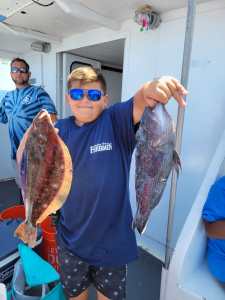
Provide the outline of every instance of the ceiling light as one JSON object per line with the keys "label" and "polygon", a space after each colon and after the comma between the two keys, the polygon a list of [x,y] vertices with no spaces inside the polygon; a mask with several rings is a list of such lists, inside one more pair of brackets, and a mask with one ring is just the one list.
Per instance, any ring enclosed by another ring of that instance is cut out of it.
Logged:
{"label": "ceiling light", "polygon": [[31,49],[34,51],[47,53],[50,52],[51,48],[51,44],[46,42],[33,42],[31,45]]}

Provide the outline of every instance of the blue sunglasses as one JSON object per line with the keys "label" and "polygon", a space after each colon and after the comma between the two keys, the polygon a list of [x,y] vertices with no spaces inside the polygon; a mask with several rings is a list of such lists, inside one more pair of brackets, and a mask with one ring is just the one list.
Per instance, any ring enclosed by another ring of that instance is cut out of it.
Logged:
{"label": "blue sunglasses", "polygon": [[69,92],[70,97],[74,100],[77,101],[82,100],[84,97],[84,95],[87,95],[87,98],[92,101],[99,101],[104,94],[102,91],[95,89],[87,89],[89,90],[82,89],[78,89],[74,88],[76,89],[71,89]]}
{"label": "blue sunglasses", "polygon": [[28,73],[28,69],[24,67],[19,67],[21,68],[15,67],[11,67],[11,73]]}

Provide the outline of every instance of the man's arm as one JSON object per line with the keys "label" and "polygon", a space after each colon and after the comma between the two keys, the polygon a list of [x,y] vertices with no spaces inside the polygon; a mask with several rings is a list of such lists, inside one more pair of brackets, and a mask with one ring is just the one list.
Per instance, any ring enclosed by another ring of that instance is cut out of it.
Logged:
{"label": "man's arm", "polygon": [[2,123],[6,124],[8,121],[8,120],[7,116],[5,112],[5,97],[1,100],[0,105],[0,123]]}
{"label": "man's arm", "polygon": [[183,107],[185,106],[185,102],[183,96],[187,95],[187,90],[182,86],[178,80],[169,76],[165,76],[150,82],[145,83],[137,92],[134,96],[133,119],[134,124],[140,122],[142,116],[145,108],[147,106],[153,109],[158,102],[164,104],[168,102],[171,97],[175,98],[179,105]]}
{"label": "man's arm", "polygon": [[225,239],[225,220],[218,220],[220,221],[210,222],[204,221],[204,224],[206,232],[208,237],[218,239]]}

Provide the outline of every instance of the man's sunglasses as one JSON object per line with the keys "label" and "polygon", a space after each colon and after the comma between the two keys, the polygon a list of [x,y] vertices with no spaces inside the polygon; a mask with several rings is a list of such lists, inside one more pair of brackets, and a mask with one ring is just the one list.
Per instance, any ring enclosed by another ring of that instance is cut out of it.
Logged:
{"label": "man's sunglasses", "polygon": [[28,69],[24,67],[19,67],[21,68],[15,67],[11,67],[11,73],[28,73]]}
{"label": "man's sunglasses", "polygon": [[84,97],[84,95],[87,95],[87,98],[92,101],[99,101],[104,94],[102,91],[95,89],[87,89],[89,90],[83,89],[78,89],[74,88],[76,89],[71,89],[69,92],[70,97],[74,100],[77,101],[82,100]]}

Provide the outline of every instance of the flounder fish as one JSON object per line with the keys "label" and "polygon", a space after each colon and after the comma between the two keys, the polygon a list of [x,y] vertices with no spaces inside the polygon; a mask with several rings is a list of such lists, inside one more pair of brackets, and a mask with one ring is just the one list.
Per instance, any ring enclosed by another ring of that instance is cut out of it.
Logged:
{"label": "flounder fish", "polygon": [[72,179],[72,163],[69,151],[64,143],[57,134],[50,117],[47,111],[41,110],[34,119],[29,129],[22,140],[17,153],[17,160],[20,177],[20,181],[25,208],[26,220],[19,225],[15,232],[16,235],[27,244],[32,247],[35,245],[37,234],[37,226],[45,220],[47,216],[58,210],[64,203],[70,190]]}
{"label": "flounder fish", "polygon": [[159,203],[166,185],[166,183],[172,168],[174,167],[178,173],[181,166],[180,159],[175,149],[175,128],[171,117],[165,108],[165,106],[158,103],[154,109],[146,108],[145,109],[139,128],[136,135],[137,142],[136,151],[136,161],[135,184],[136,193],[137,209],[133,222],[133,228],[136,228],[141,235],[145,229],[151,212],[155,206]]}

